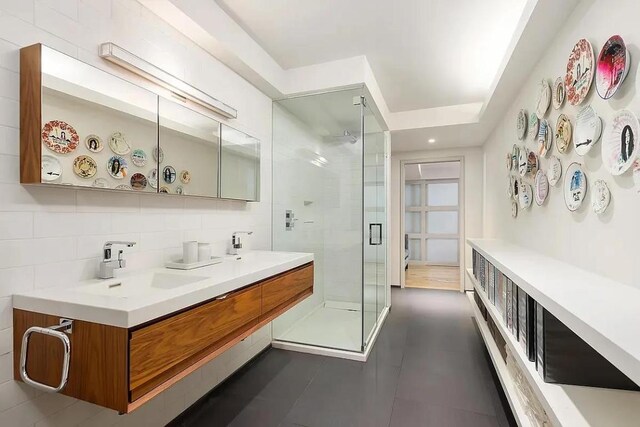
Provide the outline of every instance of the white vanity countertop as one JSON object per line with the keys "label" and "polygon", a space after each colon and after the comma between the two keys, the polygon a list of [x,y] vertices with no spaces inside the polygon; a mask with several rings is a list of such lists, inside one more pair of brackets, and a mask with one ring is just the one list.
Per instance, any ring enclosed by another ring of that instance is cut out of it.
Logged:
{"label": "white vanity countertop", "polygon": [[102,280],[98,279],[80,282],[74,287],[66,289],[54,288],[37,290],[13,295],[13,308],[126,328],[132,327],[230,292],[313,261],[313,253],[303,253],[260,251],[252,251],[236,256],[227,256],[222,263],[187,271],[162,268],[122,274],[113,279]]}

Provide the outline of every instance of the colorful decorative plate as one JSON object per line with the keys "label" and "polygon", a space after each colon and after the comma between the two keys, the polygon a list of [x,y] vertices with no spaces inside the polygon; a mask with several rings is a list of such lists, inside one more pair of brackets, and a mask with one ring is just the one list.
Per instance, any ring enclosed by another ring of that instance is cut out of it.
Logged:
{"label": "colorful decorative plate", "polygon": [[[186,184],[190,183],[191,177],[191,175],[189,171],[187,170],[183,170],[180,174],[180,179],[182,183]],[[509,168],[512,166],[508,165],[508,169]]]}
{"label": "colorful decorative plate", "polygon": [[557,157],[553,156],[549,160],[549,165],[547,173],[547,177],[550,185],[555,186],[559,181],[562,175],[562,166],[560,161]]}
{"label": "colorful decorative plate", "polygon": [[518,178],[515,178],[513,184],[513,197],[514,201],[518,202],[519,194],[520,182]]}
{"label": "colorful decorative plate", "polygon": [[169,189],[165,186],[162,186],[161,188],[160,186],[159,193],[167,194],[169,193]]}
{"label": "colorful decorative plate", "polygon": [[158,186],[158,170],[154,168],[148,174],[148,183],[151,188],[156,189]]}
{"label": "colorful decorative plate", "polygon": [[538,135],[537,137],[538,151],[539,156],[542,157],[546,156],[551,147],[552,141],[552,131],[548,122],[546,119],[540,120]]}
{"label": "colorful decorative plate", "polygon": [[134,173],[131,177],[130,181],[131,187],[135,190],[144,190],[147,186],[147,179],[143,174],[139,173]]}
{"label": "colorful decorative plate", "polygon": [[84,141],[85,143],[86,148],[90,151],[96,153],[100,152],[104,149],[104,145],[102,140],[99,136],[95,135],[92,134],[87,136]]}
{"label": "colorful decorative plate", "polygon": [[184,190],[182,186],[177,186],[175,190],[175,193],[179,195],[184,195]]}
{"label": "colorful decorative plate", "polygon": [[569,119],[565,114],[561,114],[558,118],[556,124],[556,132],[555,136],[556,140],[556,148],[559,153],[564,154],[568,151],[572,138],[572,127],[571,123]]}
{"label": "colorful decorative plate", "polygon": [[127,174],[128,165],[126,160],[121,156],[115,156],[111,157],[107,163],[107,168],[109,175],[116,179],[122,179],[126,177],[128,173]]}
{"label": "colorful decorative plate", "polygon": [[170,184],[175,182],[177,176],[175,168],[171,166],[166,166],[163,170],[163,178],[164,182]]}
{"label": "colorful decorative plate", "polygon": [[512,148],[511,157],[512,166],[511,170],[514,172],[518,172],[518,161],[520,149],[518,145],[514,144]]}
{"label": "colorful decorative plate", "polygon": [[593,48],[590,42],[585,39],[580,39],[574,47],[569,57],[567,65],[565,79],[564,78],[567,99],[571,105],[578,105],[582,103],[586,97],[590,89],[595,73],[595,65]]}
{"label": "colorful decorative plate", "polygon": [[513,218],[516,218],[518,214],[518,203],[514,201],[512,201],[511,206],[511,214]]}
{"label": "colorful decorative plate", "polygon": [[564,197],[567,208],[571,211],[576,211],[581,205],[586,195],[587,189],[587,179],[585,173],[584,173],[580,164],[574,162],[569,165],[565,174],[564,185]]}
{"label": "colorful decorative plate", "polygon": [[600,179],[593,182],[592,201],[592,205],[593,209],[596,214],[603,214],[606,210],[609,205],[611,197],[609,189],[605,181]]}
{"label": "colorful decorative plate", "polygon": [[602,121],[590,104],[581,109],[578,114],[576,120],[576,126],[574,140],[575,151],[582,156],[588,153],[591,149],[599,140],[602,132]]}
{"label": "colorful decorative plate", "polygon": [[529,114],[528,128],[528,132],[530,137],[535,138],[537,137],[539,124],[539,120],[538,116],[534,113]]}
{"label": "colorful decorative plate", "polygon": [[564,102],[566,93],[565,88],[564,81],[562,77],[558,77],[555,81],[553,87],[552,99],[552,103],[553,107],[557,110],[561,108]]}
{"label": "colorful decorative plate", "polygon": [[107,180],[104,178],[98,178],[93,182],[92,186],[95,188],[109,188],[109,184]]}
{"label": "colorful decorative plate", "polygon": [[97,172],[97,164],[94,159],[86,155],[82,155],[75,158],[73,164],[73,170],[76,175],[82,178],[88,179],[93,177]]}
{"label": "colorful decorative plate", "polygon": [[539,169],[539,157],[533,151],[529,151],[528,153],[527,160],[527,171],[531,176],[535,176],[535,175]]}
{"label": "colorful decorative plate", "polygon": [[144,150],[140,149],[134,149],[131,154],[131,159],[133,164],[138,167],[142,167],[146,165],[147,160],[147,156]]}
{"label": "colorful decorative plate", "polygon": [[79,137],[75,129],[66,122],[58,120],[53,120],[46,123],[43,127],[41,135],[43,143],[51,150],[60,154],[67,154],[72,152],[79,146]]}
{"label": "colorful decorative plate", "polygon": [[62,167],[58,159],[53,156],[46,155],[42,155],[41,166],[41,178],[42,182],[50,182],[54,181],[58,179],[62,176]]}
{"label": "colorful decorative plate", "polygon": [[109,145],[111,149],[114,153],[122,156],[127,154],[132,150],[124,134],[120,132],[114,132],[111,136],[109,141]]}
{"label": "colorful decorative plate", "polygon": [[153,150],[152,154],[155,161],[156,161],[160,164],[163,163],[164,159],[164,154],[162,149],[158,147],[155,147]]}
{"label": "colorful decorative plate", "polygon": [[534,185],[534,198],[538,206],[541,206],[547,198],[549,190],[549,182],[546,175],[542,170],[538,170],[535,176]]}
{"label": "colorful decorative plate", "polygon": [[539,81],[537,92],[538,92],[537,99],[536,108],[536,112],[537,116],[541,119],[544,117],[549,108],[551,101],[552,94],[551,92],[551,88],[546,80]]}
{"label": "colorful decorative plate", "polygon": [[640,160],[636,159],[633,164],[633,179],[635,187],[637,193],[640,193]]}
{"label": "colorful decorative plate", "polygon": [[638,153],[638,141],[636,140],[640,135],[640,124],[634,113],[628,110],[623,110],[618,112],[612,121],[607,138],[603,140],[602,147],[602,156],[603,164],[612,175],[620,175],[630,168]]}
{"label": "colorful decorative plate", "polygon": [[518,114],[516,126],[517,134],[518,139],[523,140],[525,139],[527,128],[527,114],[525,110],[521,109]]}
{"label": "colorful decorative plate", "polygon": [[629,71],[631,62],[630,58],[630,54],[626,47],[624,40],[618,35],[614,35],[606,42],[601,51],[598,58],[597,69],[596,84],[597,92],[601,98],[606,99],[612,98],[624,81]]}
{"label": "colorful decorative plate", "polygon": [[512,176],[508,176],[507,179],[508,180],[507,187],[507,191],[506,193],[508,198],[511,199],[513,196],[513,185],[514,177]]}
{"label": "colorful decorative plate", "polygon": [[123,184],[122,184],[115,187],[116,190],[121,190],[132,191],[132,189],[129,185]]}
{"label": "colorful decorative plate", "polygon": [[525,209],[529,208],[531,206],[533,195],[533,191],[531,185],[523,182],[520,185],[519,198],[519,202],[520,208]]}
{"label": "colorful decorative plate", "polygon": [[518,172],[520,176],[524,177],[526,174],[528,170],[528,151],[525,147],[521,148],[519,152],[518,163]]}

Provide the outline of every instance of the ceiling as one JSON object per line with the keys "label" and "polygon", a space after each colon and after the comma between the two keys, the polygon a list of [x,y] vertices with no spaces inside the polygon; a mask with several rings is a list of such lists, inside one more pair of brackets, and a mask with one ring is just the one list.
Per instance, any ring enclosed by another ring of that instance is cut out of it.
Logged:
{"label": "ceiling", "polygon": [[525,6],[527,0],[330,0],[316,1],[284,0],[215,0],[283,68],[289,69],[364,55],[371,66],[390,111],[395,112],[481,102],[485,100]]}

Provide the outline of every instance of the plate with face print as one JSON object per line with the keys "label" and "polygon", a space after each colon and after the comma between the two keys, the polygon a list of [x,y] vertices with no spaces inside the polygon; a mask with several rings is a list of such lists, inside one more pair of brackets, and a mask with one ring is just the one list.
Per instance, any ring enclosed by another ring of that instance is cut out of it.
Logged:
{"label": "plate with face print", "polygon": [[522,147],[519,152],[518,163],[518,172],[521,177],[523,177],[527,174],[528,170],[528,151],[526,148]]}
{"label": "plate with face print", "polygon": [[51,150],[60,154],[67,154],[72,152],[79,146],[79,137],[76,131],[72,126],[65,122],[60,120],[53,120],[46,123],[43,127],[41,135],[43,143]]}
{"label": "plate with face print", "polygon": [[154,168],[148,173],[148,183],[151,188],[156,189],[158,186],[158,170]]}
{"label": "plate with face print", "polygon": [[527,115],[525,110],[521,109],[518,114],[517,117],[516,125],[517,135],[518,139],[523,140],[525,139],[527,128]]}
{"label": "plate with face print", "polygon": [[104,145],[102,140],[99,136],[95,135],[92,134],[87,136],[84,141],[87,149],[92,152],[95,153],[101,152],[104,148]]}
{"label": "plate with face print", "polygon": [[537,137],[538,151],[538,155],[543,158],[549,151],[551,147],[552,141],[552,131],[548,122],[546,119],[540,120],[538,135]]}
{"label": "plate with face print", "polygon": [[558,77],[555,81],[553,87],[552,99],[552,103],[553,107],[557,110],[561,108],[564,102],[565,98],[565,88],[564,81],[562,77]]}
{"label": "plate with face print", "polygon": [[132,188],[139,191],[144,190],[147,186],[147,179],[143,174],[139,173],[135,173],[131,176],[130,183]]}
{"label": "plate with face print", "polygon": [[585,39],[580,39],[574,47],[569,57],[567,65],[565,79],[566,96],[570,104],[575,106],[582,103],[590,90],[595,73],[595,65],[593,48],[590,42]]}
{"label": "plate with face print", "polygon": [[634,113],[628,110],[622,110],[615,115],[609,128],[609,133],[602,143],[602,156],[603,164],[610,173],[615,176],[620,175],[630,168],[638,153],[638,137],[640,134],[640,125],[637,118]]}
{"label": "plate with face print", "polygon": [[62,175],[62,167],[59,161],[53,156],[46,155],[42,155],[41,166],[41,182],[50,182],[58,180]]}
{"label": "plate with face print", "polygon": [[587,105],[579,111],[576,120],[576,126],[574,138],[574,144],[576,153],[582,156],[588,153],[601,137],[602,129],[602,121],[591,105]]}
{"label": "plate with face print", "polygon": [[534,185],[534,198],[538,206],[541,206],[547,198],[549,190],[549,182],[546,175],[542,170],[538,170],[535,176]]}
{"label": "plate with face print", "polygon": [[527,125],[529,136],[532,138],[536,138],[538,133],[539,124],[539,120],[538,116],[534,113],[531,113],[529,116],[528,127]]}
{"label": "plate with face print", "polygon": [[190,183],[191,179],[191,175],[189,171],[187,170],[182,170],[180,174],[180,179],[183,184],[187,184]]}
{"label": "plate with face print", "polygon": [[593,209],[596,214],[603,214],[606,210],[610,203],[611,196],[610,191],[605,181],[599,179],[593,183],[592,198],[592,205]]}
{"label": "plate with face print", "polygon": [[529,151],[527,157],[527,173],[531,175],[534,178],[539,169],[539,158],[537,154],[532,151]]}
{"label": "plate with face print", "polygon": [[565,174],[564,183],[564,192],[565,204],[570,211],[575,211],[579,209],[586,195],[587,189],[587,178],[580,164],[574,162],[569,165]]}
{"label": "plate with face print", "polygon": [[110,136],[109,145],[113,152],[121,156],[128,154],[132,150],[125,136],[122,132],[115,132]]}
{"label": "plate with face print", "polygon": [[138,167],[144,167],[146,164],[147,160],[147,156],[144,150],[140,149],[134,149],[131,153],[131,160],[134,165]]}
{"label": "plate with face print", "polygon": [[128,172],[128,165],[126,160],[121,156],[115,156],[111,157],[107,163],[107,170],[110,176],[116,179],[124,179],[128,175],[127,170]]}
{"label": "plate with face print", "polygon": [[526,209],[530,207],[532,202],[533,194],[532,186],[526,183],[522,182],[520,183],[519,198],[519,204],[521,209]]}
{"label": "plate with face print", "polygon": [[81,178],[87,179],[93,177],[97,172],[97,165],[96,161],[92,158],[86,155],[82,155],[75,158],[73,164],[73,170],[75,174]]}
{"label": "plate with face print", "polygon": [[562,175],[562,166],[560,161],[557,157],[553,156],[549,160],[549,165],[547,173],[547,177],[550,185],[555,186],[559,181]]}
{"label": "plate with face print", "polygon": [[551,101],[552,94],[551,92],[551,88],[546,80],[541,80],[538,84],[537,93],[536,114],[541,120],[545,115],[549,108]]}
{"label": "plate with face print", "polygon": [[565,114],[561,114],[558,118],[556,124],[556,131],[555,135],[556,143],[556,148],[559,153],[564,154],[569,150],[570,145],[572,138],[572,127],[571,123],[569,119]]}
{"label": "plate with face print", "polygon": [[512,148],[511,157],[511,162],[512,168],[511,166],[511,171],[516,172],[518,171],[518,160],[519,156],[520,148],[518,145],[514,144]]}
{"label": "plate with face print", "polygon": [[596,82],[596,88],[600,97],[604,99],[609,99],[614,96],[617,91],[624,81],[629,72],[631,61],[629,52],[622,37],[618,35],[614,35],[606,42],[601,51],[598,58]]}
{"label": "plate with face print", "polygon": [[176,171],[174,167],[167,165],[163,170],[163,178],[164,182],[170,184],[175,182],[177,176]]}
{"label": "plate with face print", "polygon": [[92,187],[97,188],[109,188],[109,184],[107,180],[104,178],[98,178],[96,179],[95,179],[92,185]]}
{"label": "plate with face print", "polygon": [[512,201],[511,204],[511,214],[513,218],[516,218],[518,214],[518,203],[514,201]]}

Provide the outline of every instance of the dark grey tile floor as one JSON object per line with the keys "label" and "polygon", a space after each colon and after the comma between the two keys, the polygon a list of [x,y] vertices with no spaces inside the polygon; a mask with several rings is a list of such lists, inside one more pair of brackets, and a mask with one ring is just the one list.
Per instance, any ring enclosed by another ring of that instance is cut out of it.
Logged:
{"label": "dark grey tile floor", "polygon": [[392,309],[366,363],[324,357],[273,349],[267,350],[175,419],[170,426],[274,426],[339,427],[364,426],[406,427],[511,426],[515,423],[472,317],[467,296],[457,292],[414,289],[392,289]]}

